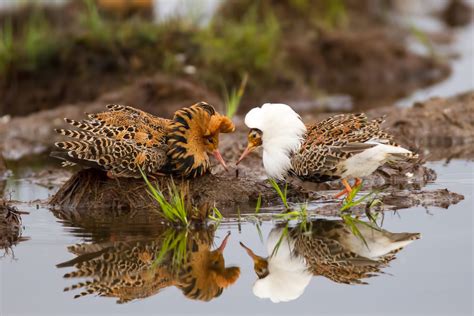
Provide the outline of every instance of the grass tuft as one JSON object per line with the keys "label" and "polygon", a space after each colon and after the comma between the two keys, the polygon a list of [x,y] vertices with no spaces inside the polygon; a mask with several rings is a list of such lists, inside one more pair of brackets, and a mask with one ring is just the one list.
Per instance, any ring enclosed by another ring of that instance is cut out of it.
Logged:
{"label": "grass tuft", "polygon": [[368,223],[359,219],[358,217],[352,217],[350,209],[361,204],[370,197],[377,193],[376,191],[372,191],[360,198],[356,200],[354,200],[357,194],[361,190],[363,182],[361,184],[356,187],[354,187],[350,194],[344,199],[342,207],[340,209],[340,216],[344,222],[350,229],[353,234],[362,240],[367,247],[369,247],[364,237],[357,226],[357,224],[365,225],[373,229],[380,230],[380,228],[377,224],[376,220],[377,216],[370,212],[371,208],[383,202],[377,199],[374,199],[366,204],[365,212],[370,222]]}
{"label": "grass tuft", "polygon": [[213,220],[217,222],[219,222],[224,218],[222,214],[218,209],[217,207],[213,207],[211,210],[212,213],[208,215],[209,219]]}
{"label": "grass tuft", "polygon": [[79,19],[80,24],[88,31],[90,36],[95,39],[99,41],[109,42],[112,38],[113,34],[112,30],[109,25],[101,16],[94,0],[83,0],[85,7],[85,11],[81,12]]}
{"label": "grass tuft", "polygon": [[171,264],[172,268],[176,269],[183,265],[187,259],[187,239],[188,231],[184,230],[178,231],[174,229],[169,229],[164,233],[165,237],[160,249],[156,256],[156,258],[153,263],[153,266],[155,266],[162,263],[168,254],[171,255]]}
{"label": "grass tuft", "polygon": [[248,79],[248,75],[249,74],[245,73],[242,78],[242,80],[238,89],[233,88],[230,92],[230,94],[225,86],[224,87],[224,92],[225,108],[226,116],[230,118],[232,118],[236,113],[240,105],[242,97],[243,97],[247,83]]}
{"label": "grass tuft", "polygon": [[286,208],[286,209],[290,209],[287,199],[287,192],[288,186],[286,182],[283,191],[282,190],[279,186],[277,182],[273,179],[269,179],[269,181],[272,186],[275,190],[279,196],[281,200]]}
{"label": "grass tuft", "polygon": [[239,21],[227,20],[219,22],[214,21],[206,28],[195,34],[195,41],[201,48],[200,58],[205,69],[212,69],[211,73],[219,73],[224,78],[228,78],[227,82],[233,82],[235,85],[241,78],[242,72],[249,71],[252,75],[257,74],[261,74],[271,70],[271,65],[273,65],[279,52],[278,47],[280,36],[280,28],[278,20],[273,13],[269,12],[262,19],[257,15],[257,6],[252,6],[243,17]]}
{"label": "grass tuft", "polygon": [[185,199],[185,195],[182,191],[178,189],[173,180],[170,186],[168,186],[168,192],[170,196],[169,200],[166,199],[163,193],[159,188],[154,186],[148,179],[144,172],[141,169],[140,171],[147,185],[149,194],[157,201],[166,219],[173,223],[182,225],[189,226],[189,221],[187,215]]}

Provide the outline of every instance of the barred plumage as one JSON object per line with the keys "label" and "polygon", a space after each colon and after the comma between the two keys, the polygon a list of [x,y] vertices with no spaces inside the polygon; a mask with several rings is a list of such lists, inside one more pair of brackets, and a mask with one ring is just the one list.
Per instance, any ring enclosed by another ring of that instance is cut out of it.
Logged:
{"label": "barred plumage", "polygon": [[87,114],[88,120],[78,121],[65,118],[66,122],[78,130],[56,129],[56,133],[75,139],[71,141],[62,141],[55,144],[61,151],[53,152],[53,156],[67,161],[68,166],[76,163],[101,169],[108,172],[109,176],[120,177],[140,177],[140,169],[149,174],[171,173],[188,177],[200,176],[210,170],[209,152],[221,158],[217,151],[219,133],[234,132],[234,126],[230,119],[217,113],[212,106],[201,102],[177,112],[172,120],[160,118],[129,106],[115,105],[107,105],[108,111],[95,114]]}
{"label": "barred plumage", "polygon": [[[75,253],[77,257],[69,261],[56,265],[60,268],[73,266],[75,270],[65,274],[64,278],[76,278],[81,277],[90,279],[66,287],[63,291],[83,290],[73,298],[77,298],[93,294],[109,297],[117,297],[117,303],[123,303],[155,295],[167,287],[174,286],[180,289],[187,298],[208,301],[220,295],[224,289],[234,283],[240,275],[239,267],[225,267],[223,251],[227,242],[228,235],[216,250],[211,251],[212,236],[205,232],[190,232],[186,235],[169,231],[157,239],[122,242],[112,242],[97,244],[85,244],[75,245],[68,248],[71,253]],[[173,259],[173,250],[167,253],[158,261],[164,241],[167,237],[169,232],[175,238],[183,237],[186,244],[186,256],[177,266]]]}
{"label": "barred plumage", "polygon": [[336,115],[318,123],[303,125],[300,116],[287,105],[283,104],[265,104],[261,107],[252,109],[246,116],[245,123],[251,129],[248,135],[248,146],[240,158],[238,163],[249,153],[259,146],[263,146],[263,161],[266,172],[270,177],[282,179],[289,174],[293,174],[304,180],[316,182],[323,182],[341,179],[346,189],[336,196],[351,193],[352,187],[347,183],[347,178],[356,178],[355,186],[361,182],[360,178],[369,175],[386,162],[418,158],[412,152],[400,146],[393,140],[393,136],[381,129],[382,118],[369,121],[365,114],[346,114]]}
{"label": "barred plumage", "polygon": [[389,262],[395,259],[395,254],[412,241],[421,238],[419,233],[394,233],[381,229],[370,228],[367,224],[356,224],[362,235],[362,238],[354,235],[348,226],[342,221],[336,221],[320,219],[312,222],[310,233],[295,229],[290,233],[291,238],[295,241],[294,248],[295,253],[305,258],[309,271],[314,275],[323,276],[337,283],[354,284],[368,284],[362,280],[383,273],[382,269],[388,266]]}
{"label": "barred plumage", "polygon": [[290,172],[305,180],[317,182],[322,182],[340,179],[347,170],[344,162],[355,155],[378,145],[374,142],[373,144],[368,141],[375,140],[388,145],[399,147],[393,140],[392,136],[381,130],[380,125],[384,120],[380,119],[368,120],[365,114],[362,113],[358,114],[344,114],[333,116],[321,122],[306,125],[307,131],[301,144],[299,151],[293,153],[291,159],[291,168]]}
{"label": "barred plumage", "polygon": [[368,223],[356,223],[357,227],[361,233],[362,237],[354,235],[348,226],[342,220],[332,220],[318,219],[310,222],[304,227],[299,226],[286,228],[281,224],[271,231],[267,239],[267,250],[270,256],[265,258],[257,255],[249,248],[241,244],[254,261],[254,268],[258,278],[253,287],[254,294],[262,298],[270,298],[273,302],[288,301],[296,299],[301,295],[314,276],[323,276],[337,283],[350,284],[366,284],[365,279],[383,274],[383,270],[395,258],[395,254],[412,241],[421,238],[419,233],[394,233],[381,229],[371,228]]}

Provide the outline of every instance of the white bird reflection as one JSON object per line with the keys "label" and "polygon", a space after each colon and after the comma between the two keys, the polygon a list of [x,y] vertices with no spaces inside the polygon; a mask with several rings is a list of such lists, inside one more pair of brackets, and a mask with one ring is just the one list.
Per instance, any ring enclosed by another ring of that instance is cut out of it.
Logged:
{"label": "white bird reflection", "polygon": [[363,238],[354,235],[349,227],[341,220],[332,220],[318,219],[309,223],[308,228],[304,230],[301,226],[291,227],[280,225],[272,229],[268,236],[266,245],[269,256],[265,257],[258,256],[249,248],[242,243],[241,244],[254,261],[254,269],[258,277],[253,286],[253,293],[260,298],[266,298],[276,303],[294,300],[301,296],[313,276],[323,276],[337,283],[352,284],[367,284],[363,279],[378,275],[396,257],[396,253],[415,240],[420,238],[420,233],[394,233],[381,229],[372,227],[366,223],[355,223]]}

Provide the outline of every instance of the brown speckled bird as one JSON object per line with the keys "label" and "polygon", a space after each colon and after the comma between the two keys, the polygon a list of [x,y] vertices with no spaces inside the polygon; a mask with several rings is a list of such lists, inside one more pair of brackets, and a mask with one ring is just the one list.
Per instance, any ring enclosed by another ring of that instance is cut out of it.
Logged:
{"label": "brown speckled bird", "polygon": [[345,189],[335,197],[350,193],[352,189],[346,179],[355,178],[355,186],[361,183],[361,178],[369,175],[386,162],[391,162],[409,159],[417,157],[412,152],[395,143],[392,136],[381,129],[382,119],[368,120],[365,114],[348,114],[336,115],[318,123],[305,125],[298,114],[286,104],[265,104],[261,107],[255,108],[248,112],[245,118],[245,123],[250,129],[248,136],[248,146],[241,156],[237,163],[259,146],[263,146],[263,163],[268,176],[278,179],[282,179],[289,174],[295,175],[303,180],[318,182],[323,182],[341,179]]}
{"label": "brown speckled bird", "polygon": [[354,235],[348,226],[342,220],[331,220],[319,219],[313,221],[308,225],[309,229],[305,230],[300,227],[288,228],[288,234],[282,236],[284,227],[276,227],[270,233],[267,240],[267,252],[274,255],[265,258],[258,256],[249,248],[241,244],[254,261],[254,268],[258,278],[253,287],[253,291],[256,296],[270,299],[274,302],[287,301],[295,299],[303,293],[313,276],[323,276],[337,283],[352,284],[367,284],[363,279],[378,275],[395,258],[395,254],[413,241],[420,238],[420,233],[392,233],[385,230],[372,228],[367,224],[355,223],[364,239]]}
{"label": "brown speckled bird", "polygon": [[182,237],[181,241],[186,243],[186,251],[185,256],[179,264],[173,261],[176,257],[172,250],[164,254],[160,262],[156,260],[160,255],[166,236],[152,240],[146,240],[127,242],[114,242],[98,244],[81,244],[68,247],[69,251],[78,256],[72,260],[57,265],[57,267],[75,267],[76,270],[65,274],[64,278],[91,278],[84,282],[80,282],[64,289],[66,291],[84,289],[73,298],[94,294],[106,297],[118,297],[117,303],[125,303],[137,299],[149,297],[157,294],[167,287],[174,286],[181,290],[187,298],[198,300],[209,301],[221,295],[224,289],[233,284],[240,277],[240,269],[236,267],[225,267],[223,252],[230,234],[224,238],[219,247],[214,250],[210,250],[212,239],[207,233],[188,232],[187,236],[183,234],[172,235],[173,239]]}
{"label": "brown speckled bird", "polygon": [[229,118],[219,114],[211,105],[201,102],[177,111],[171,120],[158,117],[129,106],[115,105],[107,105],[108,111],[95,114],[88,114],[88,119],[83,121],[65,120],[69,124],[77,128],[77,130],[57,129],[56,133],[73,138],[76,140],[58,142],[54,145],[62,150],[50,153],[52,156],[65,160],[67,165],[78,164],[98,168],[107,172],[110,177],[141,177],[140,168],[147,174],[155,175],[169,173],[186,177],[199,177],[210,170],[209,154],[213,154],[218,161],[225,167],[225,163],[218,149],[219,133],[229,133],[235,131],[235,126]]}

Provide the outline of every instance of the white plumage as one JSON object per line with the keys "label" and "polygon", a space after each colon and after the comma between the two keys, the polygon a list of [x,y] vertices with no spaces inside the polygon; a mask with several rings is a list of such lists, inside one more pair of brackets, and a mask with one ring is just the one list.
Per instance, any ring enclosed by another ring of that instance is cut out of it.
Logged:
{"label": "white plumage", "polygon": [[381,128],[382,119],[369,120],[365,114],[342,114],[333,116],[321,122],[305,126],[299,115],[286,104],[275,104],[267,103],[249,111],[245,118],[245,123],[250,129],[247,148],[240,157],[239,162],[251,151],[259,146],[263,146],[263,164],[268,177],[283,180],[290,170],[295,175],[305,180],[316,182],[324,182],[340,178],[346,189],[334,196],[338,197],[344,194],[348,195],[353,190],[347,180],[351,178],[355,178],[354,187],[361,183],[361,178],[369,175],[386,162],[418,158],[412,152],[400,146],[393,141],[393,137]]}
{"label": "white plumage", "polygon": [[[312,274],[308,270],[304,258],[292,254],[294,249],[294,242],[290,239],[289,241],[285,235],[275,255],[268,258],[268,266],[269,274],[264,278],[257,280],[253,287],[253,294],[260,298],[268,298],[274,303],[291,301],[301,296],[312,278]],[[267,250],[270,255],[272,253],[280,238],[282,233],[282,229],[273,229],[270,233],[267,240]]]}
{"label": "white plumage", "polygon": [[411,154],[411,151],[399,146],[395,146],[384,144],[378,140],[371,140],[364,143],[371,144],[375,144],[375,146],[353,156],[346,160],[341,162],[343,165],[343,169],[347,171],[341,174],[342,178],[351,177],[359,178],[368,176],[374,172],[378,167],[389,161],[394,160],[397,154]]}
{"label": "white plumage", "polygon": [[285,104],[275,103],[266,103],[249,111],[245,117],[245,124],[252,129],[258,129],[263,132],[262,140],[263,142],[263,162],[267,175],[272,178],[279,179],[283,179],[286,174],[291,167],[291,154],[299,149],[306,131],[306,127],[297,113],[289,106]]}

